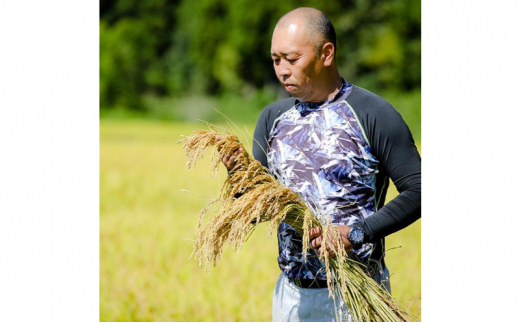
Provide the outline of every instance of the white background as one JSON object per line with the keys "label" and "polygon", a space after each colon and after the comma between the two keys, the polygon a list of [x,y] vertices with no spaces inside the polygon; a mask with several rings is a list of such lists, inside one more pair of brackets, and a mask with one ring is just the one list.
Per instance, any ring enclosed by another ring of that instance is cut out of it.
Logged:
{"label": "white background", "polygon": [[[99,322],[99,4],[95,1],[33,1],[1,2],[0,10],[0,321]],[[516,317],[519,290],[517,237],[520,213],[518,209],[520,178],[519,94],[520,90],[520,9],[516,1],[429,1],[422,1],[422,156],[423,160],[422,267],[422,317],[424,322],[479,321],[504,321]]]}

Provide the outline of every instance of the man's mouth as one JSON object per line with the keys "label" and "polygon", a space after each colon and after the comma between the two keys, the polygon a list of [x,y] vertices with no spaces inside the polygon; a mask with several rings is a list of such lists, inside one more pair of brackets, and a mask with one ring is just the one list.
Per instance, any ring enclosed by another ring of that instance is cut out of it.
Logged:
{"label": "man's mouth", "polygon": [[294,89],[296,87],[292,84],[286,83],[284,83],[284,88],[285,86],[286,91],[290,91]]}

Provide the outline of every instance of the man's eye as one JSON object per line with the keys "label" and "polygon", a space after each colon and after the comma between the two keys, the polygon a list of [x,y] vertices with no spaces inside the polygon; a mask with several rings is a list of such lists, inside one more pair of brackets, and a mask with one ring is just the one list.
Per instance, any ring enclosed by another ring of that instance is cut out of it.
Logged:
{"label": "man's eye", "polygon": [[288,62],[292,64],[296,62],[298,60],[296,59],[287,59]]}
{"label": "man's eye", "polygon": [[273,59],[273,61],[275,64],[279,64],[280,60],[281,59]]}

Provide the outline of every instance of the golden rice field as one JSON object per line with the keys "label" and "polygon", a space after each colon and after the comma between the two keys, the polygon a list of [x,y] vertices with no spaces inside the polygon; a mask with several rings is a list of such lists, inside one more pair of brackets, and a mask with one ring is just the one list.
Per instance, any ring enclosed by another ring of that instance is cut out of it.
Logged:
{"label": "golden rice field", "polygon": [[[270,321],[272,291],[278,275],[276,236],[267,237],[267,225],[260,226],[238,254],[228,249],[209,276],[191,256],[199,210],[217,193],[226,173],[222,170],[218,178],[210,178],[209,155],[189,172],[185,167],[186,159],[180,144],[175,143],[193,130],[206,127],[203,123],[194,124],[142,121],[115,121],[101,120],[100,125],[100,321]],[[420,319],[421,299],[421,227],[420,220],[409,227],[387,238],[387,262],[391,275],[392,293]],[[254,125],[248,125],[249,134],[236,132],[242,140],[250,143]],[[396,193],[393,187],[386,199],[390,200]]]}

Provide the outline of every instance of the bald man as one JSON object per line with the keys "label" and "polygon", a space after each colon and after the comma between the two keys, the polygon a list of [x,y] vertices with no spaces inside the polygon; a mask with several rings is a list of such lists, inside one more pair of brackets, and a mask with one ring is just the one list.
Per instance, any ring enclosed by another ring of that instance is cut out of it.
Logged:
{"label": "bald man", "polygon": [[[390,104],[375,94],[347,82],[340,75],[336,65],[336,38],[333,25],[321,11],[311,8],[298,8],[286,14],[279,20],[273,32],[271,52],[275,72],[280,82],[293,97],[270,104],[261,113],[254,134],[253,155],[288,187],[298,193],[324,224],[329,218],[341,231],[344,247],[350,256],[367,265],[368,274],[390,291],[389,274],[384,262],[384,237],[402,229],[421,217],[421,174],[420,157],[409,129],[401,117]],[[302,248],[302,239],[289,224],[282,223],[278,230],[279,255],[278,262],[281,272],[273,294],[273,321],[349,321],[350,317],[343,302],[335,304],[328,294],[324,266],[316,252],[321,248],[322,231],[315,227],[310,234],[311,246],[305,263]],[[384,205],[389,178],[393,180],[400,194],[388,204]],[[230,170],[234,167],[234,156],[230,156],[223,161]]]}

